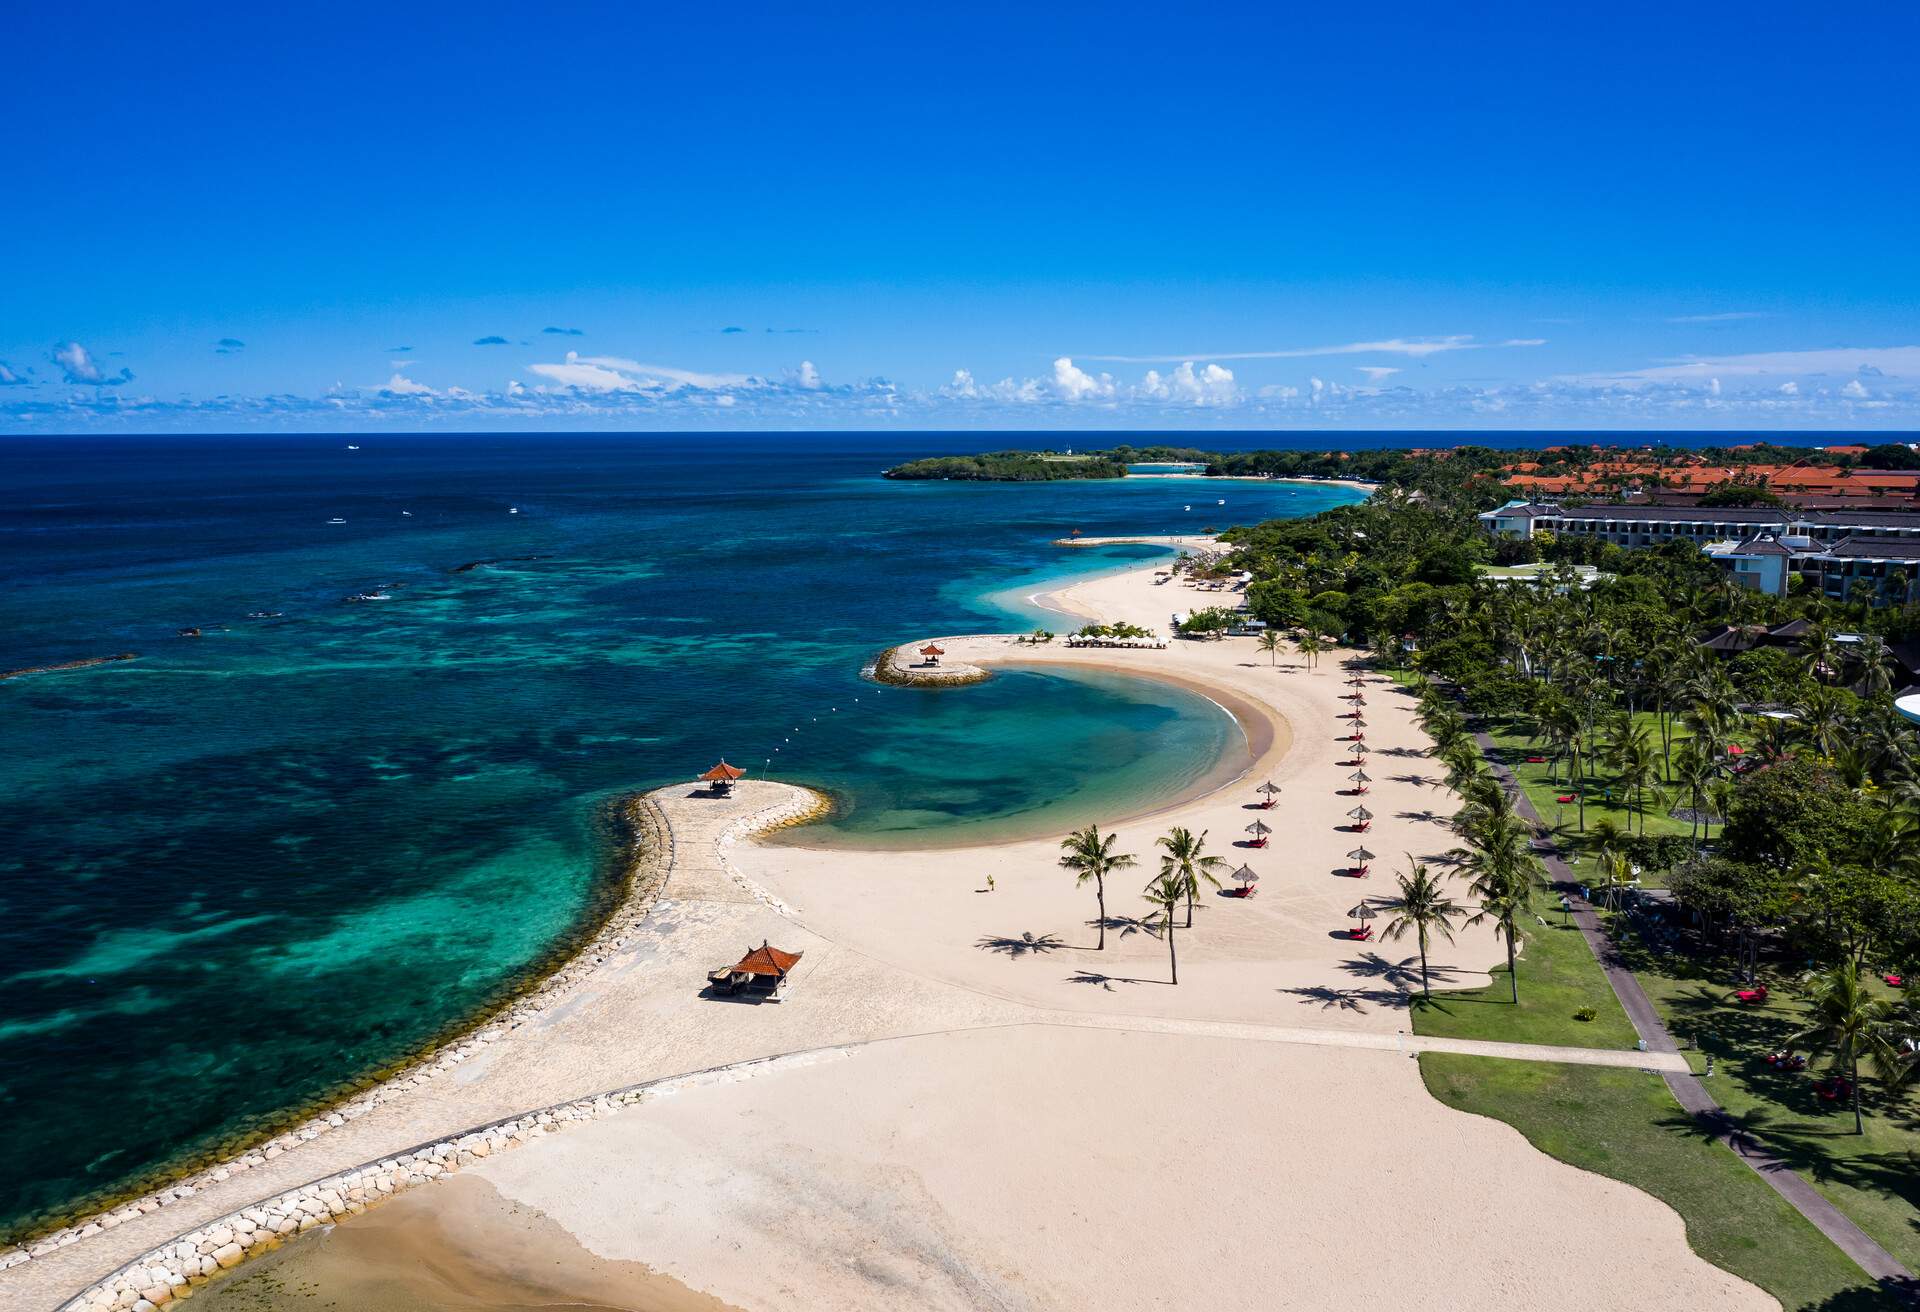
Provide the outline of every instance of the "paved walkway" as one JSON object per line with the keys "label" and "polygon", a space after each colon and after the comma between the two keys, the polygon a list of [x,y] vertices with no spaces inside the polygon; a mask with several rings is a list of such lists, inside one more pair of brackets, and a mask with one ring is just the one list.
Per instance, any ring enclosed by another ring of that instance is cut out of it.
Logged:
{"label": "paved walkway", "polygon": [[[1678,1070],[1670,1066],[1658,1067],[1678,1102],[1870,1276],[1917,1303],[1912,1274],[1808,1182],[1744,1131],[1734,1127],[1727,1113],[1683,1060]],[[1580,880],[1557,853],[1543,853],[1544,864],[1571,906],[1573,916],[1615,994],[1647,1048],[1647,1057],[1678,1053],[1679,1048],[1630,969],[1622,963],[1593,906],[1580,894]],[[1495,777],[1513,791],[1516,812],[1544,836],[1551,833],[1509,768],[1495,758],[1496,747],[1488,734],[1474,735]]]}

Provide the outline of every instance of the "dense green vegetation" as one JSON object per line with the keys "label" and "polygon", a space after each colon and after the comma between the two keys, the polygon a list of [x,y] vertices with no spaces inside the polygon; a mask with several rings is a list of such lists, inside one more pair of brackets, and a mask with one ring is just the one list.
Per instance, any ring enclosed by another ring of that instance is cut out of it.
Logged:
{"label": "dense green vegetation", "polygon": [[936,457],[910,461],[884,471],[885,478],[901,480],[943,480],[1021,482],[1118,478],[1127,475],[1125,463],[1095,455],[1065,455],[1016,451],[1006,451],[979,455]]}

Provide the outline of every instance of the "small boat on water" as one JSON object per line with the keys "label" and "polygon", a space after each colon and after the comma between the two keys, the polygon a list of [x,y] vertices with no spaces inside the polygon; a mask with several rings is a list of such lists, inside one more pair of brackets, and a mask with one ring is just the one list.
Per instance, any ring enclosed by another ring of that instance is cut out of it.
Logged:
{"label": "small boat on water", "polygon": [[1226,504],[1225,499],[1219,499],[1216,504],[1222,506]]}
{"label": "small boat on water", "polygon": [[333,525],[345,524],[347,522],[344,518],[338,517],[328,519],[327,523]]}
{"label": "small boat on water", "polygon": [[390,593],[383,591],[355,593],[345,599],[350,602],[372,602],[383,601],[392,599]]}
{"label": "small boat on water", "polygon": [[404,510],[400,512],[403,517],[411,517],[411,512]]}
{"label": "small boat on water", "polygon": [[359,445],[353,444],[348,444],[346,448],[349,451],[357,451],[361,449]]}
{"label": "small boat on water", "polygon": [[260,619],[279,618],[283,616],[284,612],[274,611],[256,611],[248,613],[248,618],[253,619]]}
{"label": "small boat on water", "polygon": [[1184,511],[1190,512],[1192,508],[1190,504],[1182,506]]}
{"label": "small boat on water", "polygon": [[510,507],[508,513],[511,514],[516,514],[520,513],[518,507]]}

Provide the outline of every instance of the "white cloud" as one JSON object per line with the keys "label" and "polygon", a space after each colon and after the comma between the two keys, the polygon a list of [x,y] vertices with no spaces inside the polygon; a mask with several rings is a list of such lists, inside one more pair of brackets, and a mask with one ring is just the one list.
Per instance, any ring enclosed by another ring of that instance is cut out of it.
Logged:
{"label": "white cloud", "polygon": [[[1230,352],[1206,351],[1153,356],[1087,355],[1081,358],[1107,363],[1170,364],[1198,358],[1229,360],[1287,359],[1356,354],[1395,354],[1418,358],[1450,351],[1486,349],[1493,344],[1477,342],[1471,334],[1453,334],[1437,337],[1387,339],[1309,348]],[[1509,339],[1500,346],[1527,347],[1545,344],[1545,339]]]}
{"label": "white cloud", "polygon": [[1669,382],[1701,382],[1710,377],[1757,380],[1828,375],[1851,375],[1873,369],[1890,378],[1920,379],[1920,345],[1876,348],[1842,348],[1756,353],[1714,357],[1684,356],[1642,369],[1566,376],[1563,381],[1600,385],[1627,386]]}
{"label": "white cloud", "polygon": [[402,371],[409,365],[401,364],[396,367],[389,381],[380,388],[381,394],[397,397],[428,397],[436,395],[434,389],[409,378]]}
{"label": "white cloud", "polygon": [[1402,372],[1399,367],[1377,366],[1357,366],[1358,371],[1364,373],[1371,382],[1377,383],[1394,374]]}
{"label": "white cloud", "polygon": [[133,381],[131,370],[123,367],[117,375],[108,375],[83,345],[74,340],[55,347],[51,359],[61,367],[66,383],[77,385],[111,386]]}
{"label": "white cloud", "polygon": [[1711,378],[1708,382],[1707,389],[1710,395],[1718,397],[1721,393],[1722,389],[1719,378]]}
{"label": "white cloud", "polygon": [[788,373],[788,380],[795,386],[805,390],[816,391],[821,389],[823,385],[819,372],[811,361],[802,360],[797,370]]}
{"label": "white cloud", "polygon": [[1841,390],[1841,395],[1855,399],[1866,399],[1869,395],[1868,391],[1858,379],[1852,379]]}
{"label": "white cloud", "polygon": [[1068,356],[1054,360],[1052,384],[1061,399],[1072,402],[1090,399],[1100,400],[1113,398],[1115,388],[1110,376],[1102,374],[1097,378],[1078,368]]}
{"label": "white cloud", "polygon": [[1698,314],[1669,317],[1666,321],[1671,324],[1698,324],[1730,322],[1762,318],[1767,316],[1764,312],[1744,311]]}
{"label": "white cloud", "polygon": [[1791,397],[1798,396],[1800,392],[1799,384],[1794,381],[1790,381],[1781,384],[1778,390],[1780,394]]}
{"label": "white cloud", "polygon": [[1164,378],[1155,371],[1149,369],[1139,389],[1141,395],[1151,399],[1182,402],[1204,406],[1231,404],[1240,398],[1233,373],[1217,364],[1209,363],[1197,372],[1192,362],[1183,362]]}

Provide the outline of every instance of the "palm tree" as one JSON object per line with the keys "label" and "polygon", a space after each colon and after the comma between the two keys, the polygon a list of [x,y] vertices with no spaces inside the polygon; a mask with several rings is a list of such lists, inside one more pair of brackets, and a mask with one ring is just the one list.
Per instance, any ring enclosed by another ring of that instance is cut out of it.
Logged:
{"label": "palm tree", "polygon": [[1497,933],[1507,941],[1507,985],[1513,989],[1513,1002],[1521,1002],[1521,973],[1512,963],[1521,935],[1521,917],[1534,910],[1534,873],[1531,856],[1526,861],[1496,870],[1480,870],[1466,890],[1480,899],[1480,909],[1467,918],[1467,924],[1479,924],[1484,920],[1492,920]]}
{"label": "palm tree", "polygon": [[1157,924],[1164,930],[1169,950],[1171,984],[1177,985],[1177,956],[1175,946],[1175,911],[1186,892],[1186,883],[1178,874],[1164,870],[1145,887],[1144,896],[1160,910],[1147,922]]}
{"label": "palm tree", "polygon": [[1408,855],[1411,871],[1398,877],[1400,896],[1388,903],[1386,908],[1396,913],[1385,929],[1384,937],[1398,941],[1410,928],[1416,933],[1421,962],[1422,997],[1430,997],[1428,950],[1430,932],[1436,931],[1449,942],[1453,941],[1452,920],[1464,912],[1445,893],[1442,883],[1431,875],[1427,866]]}
{"label": "palm tree", "polygon": [[1277,668],[1277,655],[1283,644],[1281,637],[1276,631],[1269,629],[1259,634],[1258,645],[1260,650],[1270,655],[1270,667]]}
{"label": "palm tree", "polygon": [[1853,653],[1853,672],[1862,695],[1872,697],[1891,691],[1894,672],[1892,658],[1885,642],[1876,636],[1866,636],[1857,644]]}
{"label": "palm tree", "polygon": [[1316,665],[1318,655],[1325,649],[1319,635],[1310,632],[1298,639],[1296,644],[1297,650],[1304,659],[1309,671]]}
{"label": "palm tree", "polygon": [[1819,688],[1811,691],[1807,697],[1794,708],[1800,734],[1823,757],[1832,757],[1836,743],[1845,726],[1845,714],[1839,698],[1833,689]]}
{"label": "palm tree", "polygon": [[1809,992],[1808,1024],[1788,1042],[1808,1046],[1811,1055],[1831,1054],[1833,1069],[1847,1073],[1857,1134],[1864,1133],[1859,1087],[1859,1066],[1864,1058],[1887,1086],[1898,1086],[1910,1072],[1912,1061],[1898,1049],[1895,1032],[1899,1012],[1891,1001],[1875,997],[1862,985],[1856,966],[1850,961],[1834,967],[1814,981]]}
{"label": "palm tree", "polygon": [[1132,855],[1112,851],[1118,836],[1110,833],[1103,837],[1095,824],[1075,832],[1061,843],[1064,854],[1059,861],[1060,866],[1076,873],[1076,886],[1091,880],[1095,882],[1099,916],[1099,938],[1095,950],[1104,950],[1105,913],[1104,908],[1104,879],[1109,875],[1134,866],[1136,862]]}
{"label": "palm tree", "polygon": [[1630,790],[1633,812],[1639,815],[1641,831],[1644,835],[1645,815],[1642,800],[1644,791],[1654,787],[1658,774],[1657,759],[1646,726],[1627,726],[1615,739],[1610,754],[1618,782]]}
{"label": "palm tree", "polygon": [[1177,876],[1185,886],[1187,915],[1185,927],[1191,927],[1195,900],[1199,883],[1203,880],[1216,888],[1221,887],[1216,873],[1227,864],[1219,857],[1204,854],[1205,830],[1196,836],[1188,829],[1176,827],[1155,843],[1166,851],[1161,860],[1161,874]]}
{"label": "palm tree", "polygon": [[1697,740],[1687,740],[1674,762],[1674,769],[1680,783],[1687,791],[1691,813],[1690,834],[1698,851],[1700,823],[1708,787],[1717,773],[1717,763],[1711,755],[1701,750]]}

